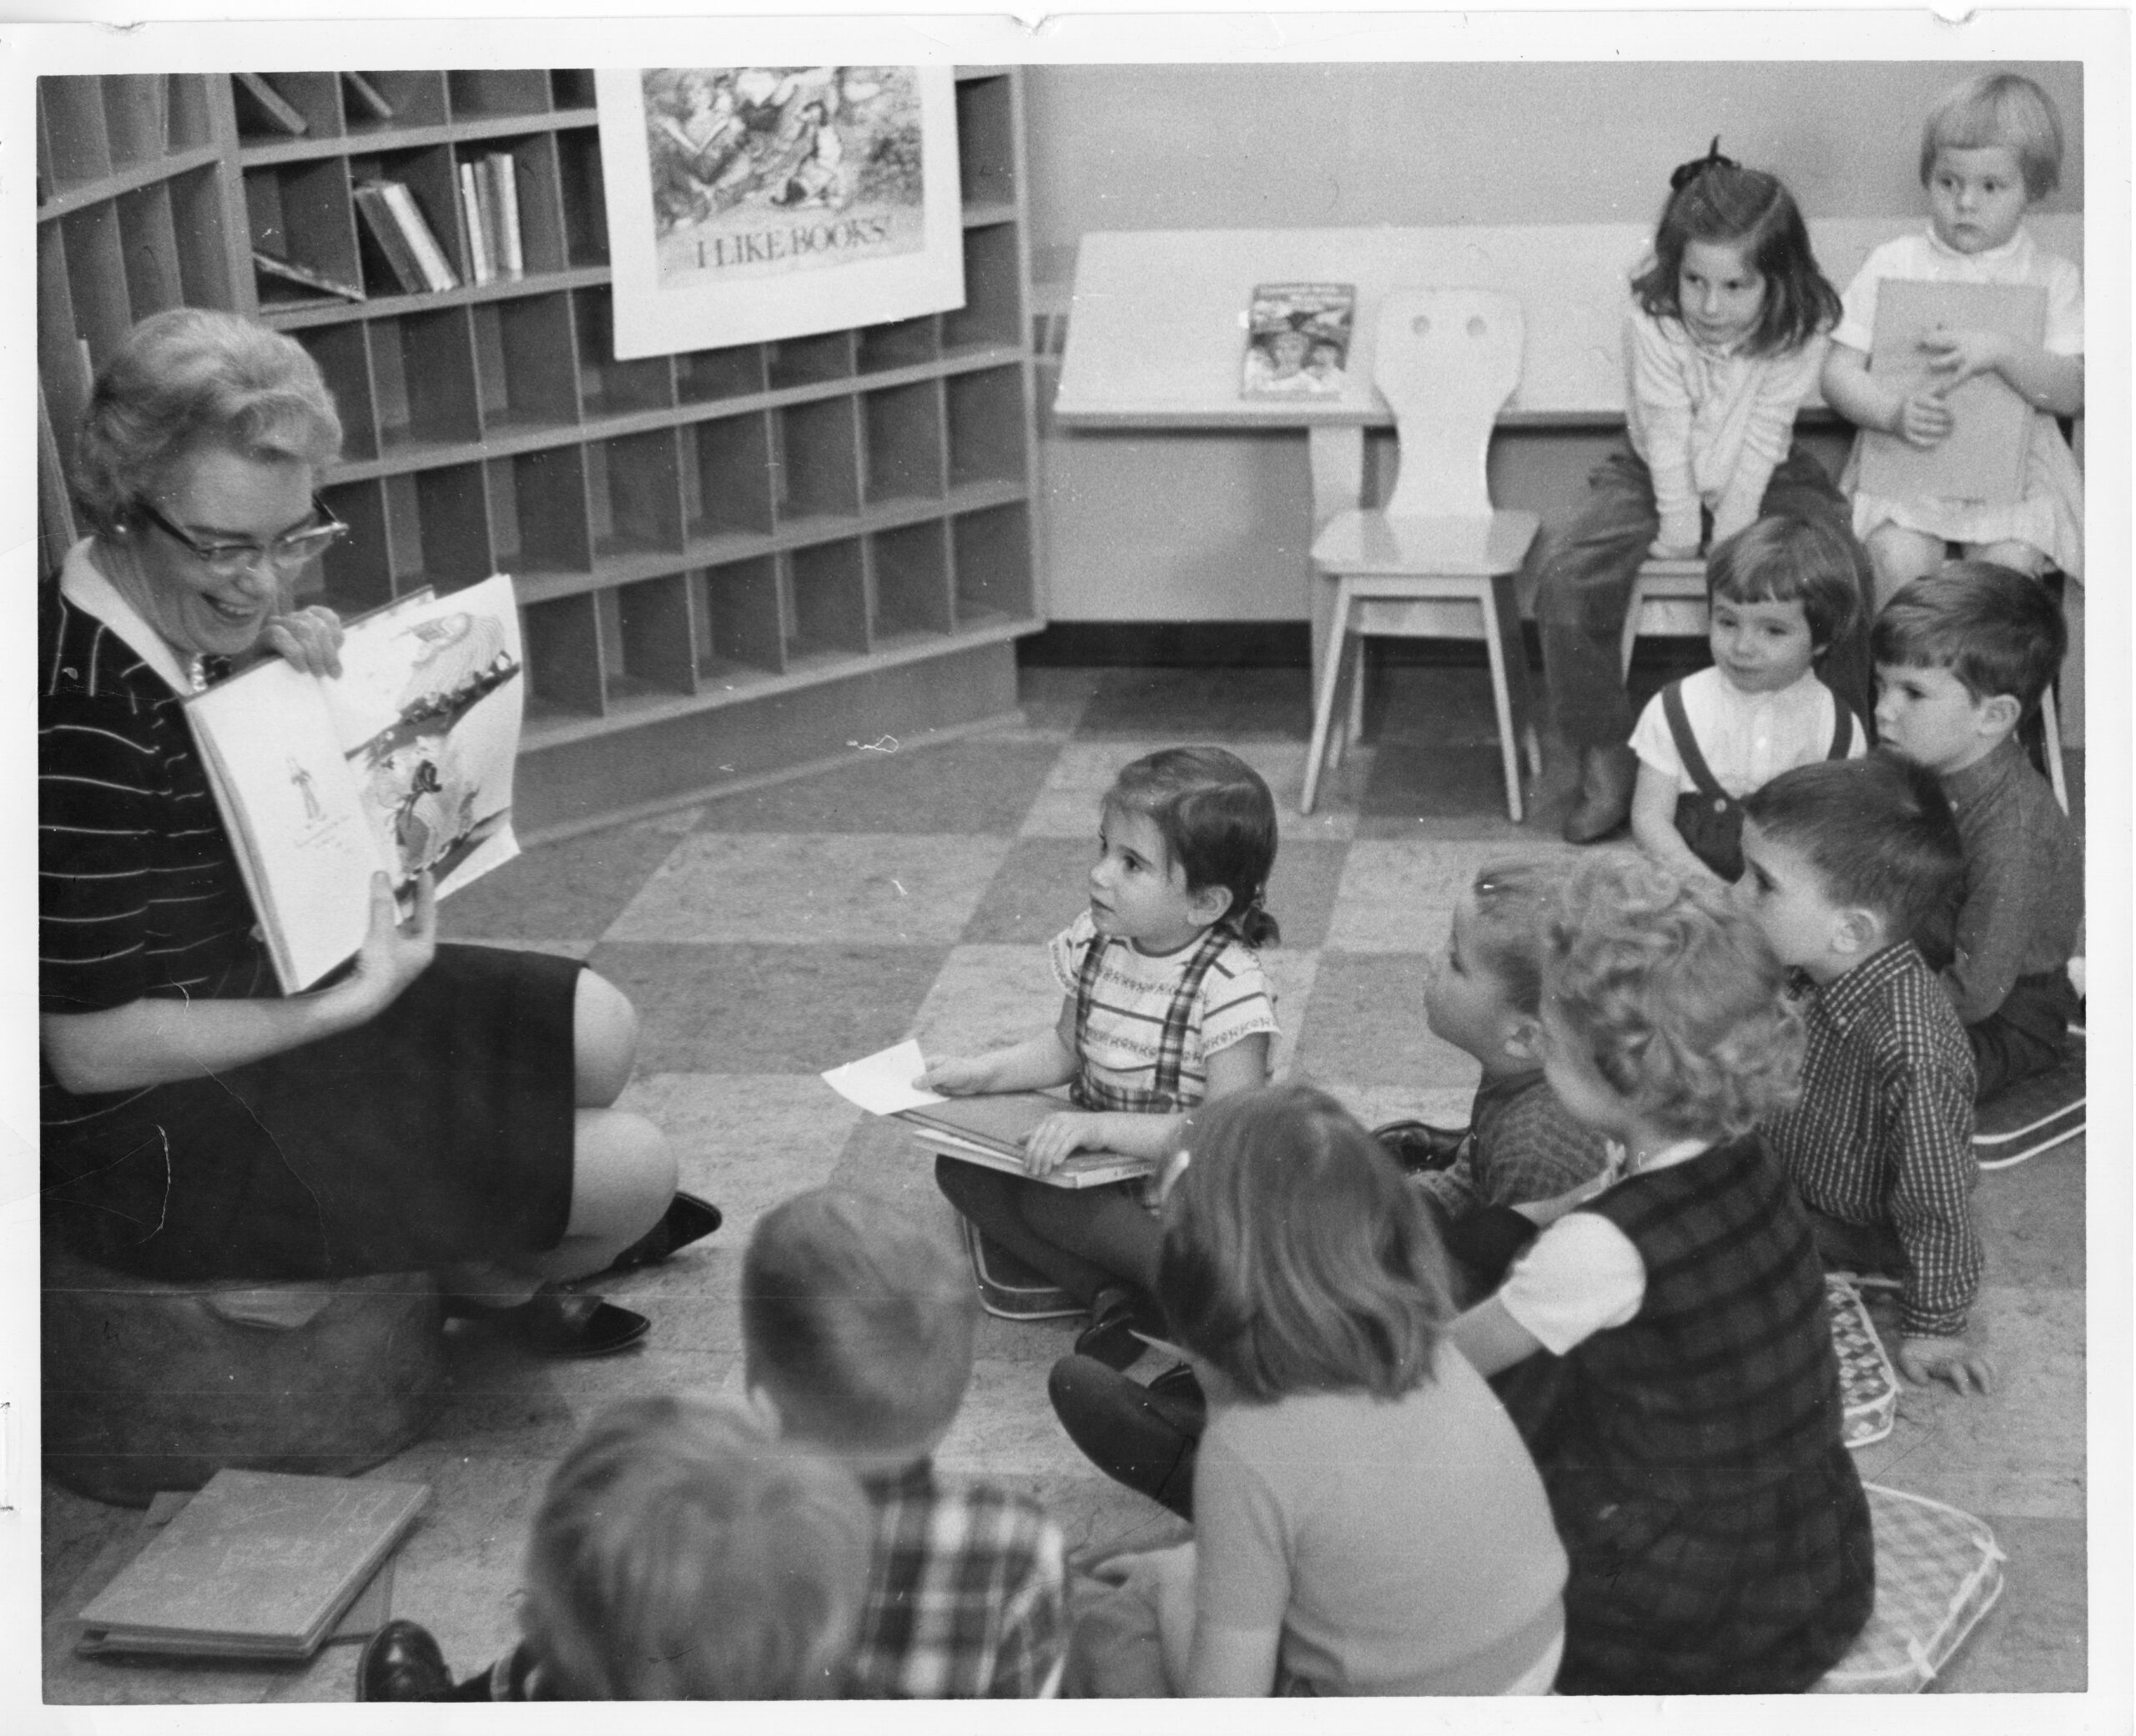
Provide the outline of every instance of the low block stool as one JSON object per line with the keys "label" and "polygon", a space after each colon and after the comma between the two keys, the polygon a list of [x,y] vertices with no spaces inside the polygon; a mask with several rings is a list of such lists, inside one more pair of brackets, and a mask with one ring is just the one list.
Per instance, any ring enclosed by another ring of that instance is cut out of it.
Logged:
{"label": "low block stool", "polygon": [[337,1476],[351,1475],[378,1463],[419,1439],[432,1421],[444,1386],[442,1294],[433,1273],[393,1274],[305,1284],[180,1283],[120,1275],[78,1259],[48,1235],[43,1257],[42,1331],[44,1467],[61,1485],[98,1501],[145,1507],[158,1491],[198,1489],[221,1467]]}

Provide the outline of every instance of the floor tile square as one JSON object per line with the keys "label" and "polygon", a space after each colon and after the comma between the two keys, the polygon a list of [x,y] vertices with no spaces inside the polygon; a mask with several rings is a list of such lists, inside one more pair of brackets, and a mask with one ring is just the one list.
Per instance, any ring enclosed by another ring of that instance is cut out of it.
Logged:
{"label": "floor tile square", "polygon": [[[1977,1302],[1997,1376],[1992,1393],[1962,1396],[1940,1384],[1903,1389],[1892,1436],[1856,1455],[1863,1477],[1943,1501],[1977,1515],[1992,1512],[2041,1518],[2082,1519],[2086,1508],[2085,1301],[2080,1291],[2011,1289],[1984,1286]],[[1896,1343],[1896,1322],[1874,1301],[1872,1317],[1888,1348]]]}
{"label": "floor tile square", "polygon": [[[1125,766],[1163,747],[1184,744],[1162,739],[1106,737],[1071,741],[1062,749],[1022,823],[1021,835],[1094,839],[1098,831],[1102,800]],[[1298,813],[1306,757],[1304,743],[1288,741],[1239,742],[1232,749],[1264,778],[1277,808],[1279,853],[1297,841],[1347,838],[1355,828],[1355,810],[1332,799],[1336,792],[1324,789],[1312,816]]]}
{"label": "floor tile square", "polygon": [[683,840],[613,923],[604,938],[615,941],[750,943],[920,945],[955,942],[1000,863],[1007,844],[996,838],[938,835],[728,833],[699,832]]}
{"label": "floor tile square", "polygon": [[1426,978],[1423,960],[1413,955],[1356,955],[1328,950],[1320,954],[1310,1007],[1300,1029],[1294,1069],[1315,1081],[1341,1081],[1351,1086],[1390,1085],[1420,1089],[1433,1087],[1473,1087],[1481,1071],[1473,1058],[1432,1036],[1425,1025],[1423,1001]]}
{"label": "floor tile square", "polygon": [[1095,829],[1086,840],[1057,838],[1023,838],[1015,840],[1002,855],[995,872],[956,940],[962,945],[1041,945],[1066,927],[1088,905],[1088,873],[1096,853]]}
{"label": "floor tile square", "polygon": [[530,943],[598,939],[678,846],[677,834],[656,822],[589,833],[560,843],[537,845],[439,905],[439,932],[441,938]]}
{"label": "floor tile square", "polygon": [[710,1074],[818,1073],[904,1039],[946,952],[946,947],[740,945],[647,941],[603,943],[592,955],[591,964],[632,999],[641,1019],[638,1066],[642,1072]]}
{"label": "floor tile square", "polygon": [[[620,1105],[646,1115],[665,1131],[679,1164],[680,1186],[718,1205],[726,1221],[703,1248],[739,1251],[760,1214],[788,1196],[828,1180],[851,1130],[865,1115],[817,1077],[808,1074],[723,1074],[670,1073],[643,1074],[632,1083]],[[652,1271],[657,1276],[688,1263],[687,1255]]]}
{"label": "floor tile square", "polygon": [[1931,1691],[1941,1694],[1984,1693],[2065,1693],[2084,1686],[2088,1672],[2087,1527],[2083,1519],[2051,1519],[1982,1512],[2007,1557],[2003,1593],[1944,1670]]}
{"label": "floor tile square", "polygon": [[704,805],[697,829],[709,833],[960,834],[1010,834],[1016,831],[1060,747],[1057,740],[1004,739],[990,732],[894,752],[857,752],[852,762],[810,777],[778,782],[717,799]]}
{"label": "floor tile square", "polygon": [[1438,956],[1445,949],[1453,913],[1482,868],[1496,862],[1541,856],[1571,856],[1569,848],[1558,843],[1510,851],[1498,840],[1407,840],[1399,842],[1362,838],[1350,845],[1327,943],[1331,949],[1353,953],[1411,953]]}
{"label": "floor tile square", "polygon": [[915,1019],[915,1032],[929,1059],[975,1054],[1019,1042],[1054,1025],[1064,997],[1038,944],[1023,943],[1012,945],[960,944],[951,949]]}
{"label": "floor tile square", "polygon": [[2083,1291],[2086,1281],[2085,1211],[2087,1140],[2081,1138],[2008,1170],[1982,1173],[1972,1200],[1987,1257],[1990,1281],[2002,1286]]}
{"label": "floor tile square", "polygon": [[1125,737],[1176,742],[1220,741],[1237,750],[1242,742],[1288,738],[1302,743],[1310,736],[1312,703],[1309,672],[1302,667],[1261,668],[1204,667],[1124,667],[1101,671],[1097,687],[1076,727],[1078,737]]}

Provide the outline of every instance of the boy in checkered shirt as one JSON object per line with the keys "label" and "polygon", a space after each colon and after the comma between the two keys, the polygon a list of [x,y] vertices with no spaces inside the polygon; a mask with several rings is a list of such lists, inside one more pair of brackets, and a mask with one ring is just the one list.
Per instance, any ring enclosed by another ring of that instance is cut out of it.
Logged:
{"label": "boy in checkered shirt", "polygon": [[1984,1260],[1970,1200],[1978,1174],[1972,1148],[1975,1069],[1966,1033],[1922,948],[1943,954],[1962,869],[1961,839],[1948,803],[1932,771],[1882,752],[1865,759],[1809,765],[1783,773],[1745,800],[1744,874],[1734,892],[1784,962],[1808,980],[1802,1005],[1807,1036],[1800,1101],[1761,1128],[1768,1150],[1785,1167],[1808,1207],[1828,1266],[1899,1271],[1904,1277],[1897,1364],[1910,1380],[1943,1379],[1961,1392],[1989,1390],[1992,1364],[1967,1330]]}
{"label": "boy in checkered shirt", "polygon": [[844,1691],[858,1698],[1045,1697],[1056,1691],[1067,1636],[1065,1542],[1059,1529],[1030,1499],[980,1480],[939,1477],[930,1457],[953,1423],[971,1377],[977,1299],[961,1263],[943,1241],[884,1200],[819,1188],[788,1200],[760,1219],[744,1255],[741,1287],[745,1376],[753,1400],[784,1436],[838,1457],[857,1475],[874,1512],[874,1560]]}

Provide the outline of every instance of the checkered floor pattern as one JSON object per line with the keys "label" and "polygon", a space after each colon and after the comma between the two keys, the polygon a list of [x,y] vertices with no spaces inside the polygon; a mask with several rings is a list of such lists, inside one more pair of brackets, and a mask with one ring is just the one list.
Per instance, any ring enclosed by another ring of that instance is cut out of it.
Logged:
{"label": "checkered floor pattern", "polygon": [[[543,1472],[589,1414],[614,1396],[652,1387],[739,1391],[736,1271],[754,1218],[792,1190],[830,1180],[898,1199],[948,1221],[924,1159],[819,1083],[820,1070],[916,1034],[929,1052],[960,1052],[1035,1030],[1058,1008],[1040,943],[1081,908],[1100,798],[1120,765],[1161,744],[1221,741],[1263,772],[1282,807],[1282,852],[1268,898],[1283,936],[1267,959],[1283,1029],[1276,1063],[1332,1089],[1368,1122],[1403,1114],[1462,1121],[1476,1067],[1425,1030],[1423,986],[1459,888],[1486,860],[1554,843],[1564,798],[1561,768],[1526,828],[1506,821],[1486,681],[1479,670],[1403,668],[1379,680],[1367,745],[1332,778],[1315,814],[1297,813],[1310,712],[1302,671],[1036,671],[1025,674],[1021,722],[938,743],[860,743],[838,768],[539,848],[445,907],[448,937],[545,948],[585,957],[632,995],[643,1019],[638,1074],[626,1100],[664,1125],[680,1154],[685,1184],[723,1206],[727,1227],[688,1255],[615,1288],[656,1323],[643,1351],[589,1364],[539,1364],[467,1341],[455,1345],[455,1392],[438,1429],[379,1474],[430,1481],[435,1498],[398,1560],[394,1608],[430,1624],[459,1669],[486,1663],[514,1633],[512,1594],[526,1519]],[[1991,1253],[1988,1307],[2001,1383],[1987,1401],[1909,1390],[1892,1437],[1861,1456],[1864,1473],[1987,1518],[2009,1557],[2009,1589],[1946,1679],[1954,1689],[2080,1689],[2085,1680],[2083,1143],[1982,1180],[1977,1200]],[[971,1396],[940,1458],[947,1469],[989,1471],[1037,1494],[1082,1548],[1164,1540],[1175,1522],[1087,1467],[1057,1428],[1043,1394],[1045,1368],[1068,1347],[1073,1325],[985,1322]],[[352,1691],[354,1648],[331,1647],[301,1669],[121,1668],[72,1658],[65,1622],[131,1548],[139,1520],[44,1487],[46,1698],[63,1703],[345,1699]]]}

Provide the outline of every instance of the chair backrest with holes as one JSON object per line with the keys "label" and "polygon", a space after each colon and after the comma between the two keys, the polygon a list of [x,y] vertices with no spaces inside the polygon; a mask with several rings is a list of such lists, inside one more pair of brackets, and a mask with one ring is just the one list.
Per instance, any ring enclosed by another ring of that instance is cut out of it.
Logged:
{"label": "chair backrest with holes", "polygon": [[1481,289],[1391,289],[1382,301],[1376,331],[1375,384],[1396,415],[1400,451],[1399,477],[1385,510],[1389,516],[1489,516],[1493,510],[1486,476],[1486,458],[1494,420],[1519,381],[1524,330],[1521,304],[1511,296]]}

